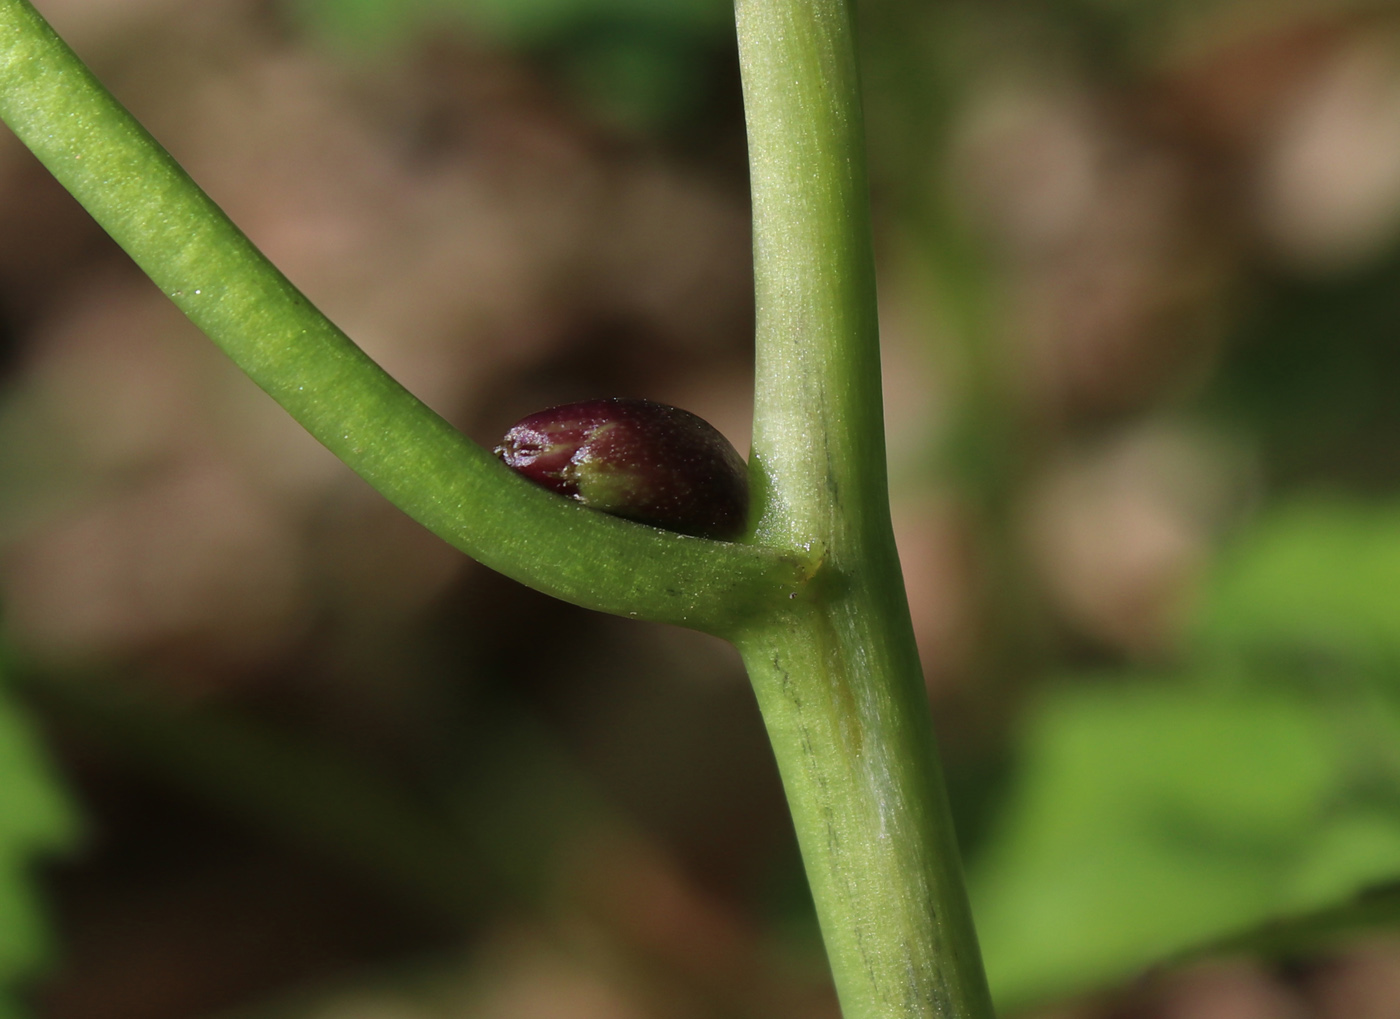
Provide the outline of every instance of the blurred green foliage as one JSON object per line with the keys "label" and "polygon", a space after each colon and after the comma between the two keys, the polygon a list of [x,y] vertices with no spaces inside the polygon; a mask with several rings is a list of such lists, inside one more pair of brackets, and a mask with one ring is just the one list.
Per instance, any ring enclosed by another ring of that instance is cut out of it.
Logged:
{"label": "blurred green foliage", "polygon": [[1245,312],[1204,399],[1214,415],[1248,431],[1258,442],[1272,480],[1289,486],[1318,484],[1319,479],[1356,490],[1377,491],[1400,482],[1400,403],[1393,398],[1394,380],[1400,372],[1400,348],[1394,343],[1394,324],[1400,316],[1400,248],[1346,273],[1304,280],[1273,271],[1254,283]]}
{"label": "blurred green foliage", "polygon": [[[1392,334],[1400,308],[1400,256],[1306,284],[1283,273],[1255,280],[1203,402],[1213,415],[1257,440],[1270,493],[1212,565],[1185,650],[1171,668],[1070,671],[1032,697],[1013,743],[1014,771],[997,819],[969,867],[984,949],[998,1000],[1009,1006],[1120,980],[1146,966],[1225,938],[1246,946],[1261,925],[1351,903],[1360,892],[1400,878],[1400,502],[1354,495],[1279,495],[1323,478],[1358,491],[1392,488],[1400,478],[1400,406],[1391,395],[1400,355]],[[732,5],[726,0],[288,0],[308,33],[357,53],[383,54],[441,25],[536,58],[564,78],[568,94],[608,122],[647,131],[662,131],[705,102],[709,61],[731,49]],[[979,263],[979,241],[964,235],[938,173],[959,104],[985,54],[1006,43],[971,5],[874,0],[863,6],[876,201],[922,244],[930,278],[942,272],[952,317],[969,335],[966,358],[984,357],[996,375],[996,271]],[[74,819],[38,753],[25,720],[0,689],[0,1019],[15,1014],[3,992],[42,963],[47,948],[29,877],[34,859],[74,841]],[[1099,79],[1127,78],[1185,2],[1066,1],[998,4],[986,18],[1051,26],[1053,39]],[[998,388],[968,372],[965,471],[987,475],[980,507],[1016,497],[1022,438]],[[409,877],[450,872],[455,858],[431,831],[413,849],[391,844],[380,855]],[[172,725],[168,730],[236,778],[248,769],[243,744],[209,742]],[[804,886],[774,878],[774,887],[794,900],[777,911],[809,915]],[[244,796],[253,813],[279,801],[255,788]],[[329,820],[365,812],[360,794]],[[209,790],[221,787],[208,768],[194,777]],[[403,836],[414,828],[400,821],[381,830]],[[279,765],[266,773],[281,782],[292,770]]]}
{"label": "blurred green foliage", "polygon": [[12,699],[6,686],[0,681],[0,1019],[23,1015],[14,994],[17,983],[31,976],[46,962],[50,949],[47,932],[32,875],[35,861],[72,845],[77,837],[77,821],[66,797],[50,768],[26,715]]}
{"label": "blurred green foliage", "polygon": [[396,47],[433,27],[455,28],[492,45],[501,45],[545,58],[565,80],[570,94],[605,121],[639,130],[663,130],[703,104],[707,66],[714,52],[732,50],[733,6],[721,0],[293,0],[292,13],[311,34],[359,52],[379,52]]}
{"label": "blurred green foliage", "polygon": [[1157,676],[1117,673],[1078,678],[1047,690],[1024,719],[1016,780],[995,835],[973,868],[974,893],[991,978],[1000,1001],[1013,1004],[1112,981],[1204,942],[1239,934],[1274,918],[1304,914],[1400,876],[1400,541],[1400,507],[1354,500],[1311,498],[1280,503],[1245,528],[1208,578],[1194,648],[1179,669]]}
{"label": "blurred green foliage", "polygon": [[721,31],[732,23],[732,5],[715,0],[300,0],[297,8],[308,23],[328,35],[366,45],[380,45],[401,40],[431,24],[453,24],[478,32],[493,42],[519,47],[547,45],[577,32],[603,25],[640,27],[678,32]]}
{"label": "blurred green foliage", "polygon": [[1354,693],[1374,684],[1393,691],[1400,679],[1400,507],[1389,501],[1366,501],[1353,497],[1319,495],[1292,499],[1263,513],[1221,558],[1205,598],[1198,638],[1212,653],[1239,657],[1257,669],[1285,670],[1290,677],[1334,685],[1350,679]]}

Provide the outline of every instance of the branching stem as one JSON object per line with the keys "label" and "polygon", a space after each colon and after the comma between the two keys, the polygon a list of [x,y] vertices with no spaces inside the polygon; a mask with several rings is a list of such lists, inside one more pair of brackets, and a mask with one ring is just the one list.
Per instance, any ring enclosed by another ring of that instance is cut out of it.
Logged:
{"label": "branching stem", "polygon": [[886,486],[877,331],[857,76],[847,0],[738,0],[737,13],[753,177],[758,325],[754,449],[750,467],[758,502],[757,533],[744,545],[684,537],[592,512],[517,478],[393,381],[295,289],[94,78],[26,0],[0,0],[0,116],[181,309],[319,440],[402,509],[463,551],[507,575],[578,604],[629,616],[684,624],[734,639],[746,659],[787,790],[846,1019],[988,1019],[992,1015],[962,880],[891,530]]}
{"label": "branching stem", "polygon": [[406,391],[306,300],[92,75],[27,0],[0,0],[0,117],[182,311],[314,436],[400,508],[460,550],[515,579],[577,604],[623,615],[681,624],[725,636],[778,594],[796,588],[807,569],[796,557],[761,548],[681,536],[597,513],[534,486],[511,472]]}
{"label": "branching stem", "polygon": [[759,535],[765,542],[821,555],[816,581],[775,620],[763,619],[738,640],[751,674],[783,777],[846,1019],[985,1019],[993,1014],[968,906],[890,522],[884,446],[874,274],[870,242],[861,111],[850,8],[844,0],[738,0],[736,10],[750,148],[758,327],[753,469],[761,500]]}

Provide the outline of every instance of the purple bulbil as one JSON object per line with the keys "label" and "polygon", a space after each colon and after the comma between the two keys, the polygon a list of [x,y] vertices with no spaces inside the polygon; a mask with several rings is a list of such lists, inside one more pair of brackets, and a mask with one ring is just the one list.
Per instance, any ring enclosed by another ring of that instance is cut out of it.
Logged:
{"label": "purple bulbil", "polygon": [[680,533],[723,540],[733,540],[743,533],[747,523],[748,489],[746,463],[723,435],[698,416],[677,408],[644,400],[615,398],[558,406],[531,415],[514,424],[494,452],[509,466],[536,483],[605,512]]}

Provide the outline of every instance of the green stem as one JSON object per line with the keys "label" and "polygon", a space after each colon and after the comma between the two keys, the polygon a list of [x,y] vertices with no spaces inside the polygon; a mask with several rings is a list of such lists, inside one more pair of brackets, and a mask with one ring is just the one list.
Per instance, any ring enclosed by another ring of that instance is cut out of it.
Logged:
{"label": "green stem", "polygon": [[787,612],[763,617],[738,637],[777,756],[846,1019],[986,1019],[992,1012],[965,891],[890,524],[883,434],[874,274],[870,243],[858,81],[850,11],[844,0],[737,0],[736,9],[750,147],[757,295],[757,371],[753,462],[761,541],[819,555],[822,564],[812,584],[789,600]]}
{"label": "green stem", "polygon": [[640,618],[683,624],[723,635],[803,578],[802,564],[763,548],[686,537],[605,516],[536,487],[511,472],[402,388],[305,299],[96,79],[26,0],[0,0],[0,117],[170,298],[252,378],[323,444],[405,512],[471,557],[535,588],[587,607]]}
{"label": "green stem", "polygon": [[735,639],[748,663],[786,784],[846,1019],[912,1017],[982,1019],[991,1015],[941,780],[888,516],[876,324],[858,96],[849,12],[843,0],[739,0],[737,10],[753,172],[758,313],[758,371],[753,470],[759,513],[755,544],[735,545],[679,536],[593,513],[520,480],[407,393],[308,303],[87,71],[25,0],[0,0],[0,116],[184,312],[318,439],[410,515],[488,566],[572,602],[625,615],[682,623]]}

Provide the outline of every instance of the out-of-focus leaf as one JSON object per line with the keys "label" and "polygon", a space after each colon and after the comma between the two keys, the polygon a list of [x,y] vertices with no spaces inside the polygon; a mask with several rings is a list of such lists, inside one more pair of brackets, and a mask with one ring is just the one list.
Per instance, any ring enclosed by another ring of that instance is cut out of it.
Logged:
{"label": "out-of-focus leaf", "polygon": [[607,123],[638,131],[673,123],[698,106],[706,84],[704,62],[697,50],[653,33],[616,33],[575,49],[564,62],[564,73],[572,93],[580,97],[584,104]]}
{"label": "out-of-focus leaf", "polygon": [[705,104],[710,56],[716,48],[732,46],[733,8],[726,0],[289,0],[294,15],[312,34],[359,53],[387,51],[432,29],[455,28],[491,43],[546,56],[568,91],[597,117],[615,126],[644,131],[672,127]]}
{"label": "out-of-focus leaf", "polygon": [[1250,309],[1237,326],[1235,341],[1227,346],[1207,400],[1220,413],[1253,434],[1272,475],[1279,479],[1327,478],[1337,483],[1374,489],[1378,482],[1393,485],[1397,476],[1395,451],[1400,441],[1400,403],[1393,398],[1393,381],[1400,370],[1400,346],[1394,342],[1394,323],[1400,311],[1400,245],[1396,245],[1386,258],[1356,271],[1310,280],[1286,273],[1260,280]]}
{"label": "out-of-focus leaf", "polygon": [[1195,947],[1182,955],[1179,962],[1210,955],[1245,952],[1277,957],[1296,955],[1365,931],[1400,926],[1400,884],[1388,884],[1365,889],[1338,905],[1267,921],[1258,927]]}
{"label": "out-of-focus leaf", "polygon": [[1267,658],[1269,664],[1400,665],[1400,508],[1392,504],[1315,498],[1272,509],[1245,532],[1221,562],[1205,597],[1201,634],[1207,649]]}
{"label": "out-of-focus leaf", "polygon": [[1130,677],[1052,692],[1027,718],[1019,771],[999,829],[973,871],[975,901],[994,988],[1003,1002],[1019,1002],[1111,981],[1205,945],[1258,948],[1400,919],[1362,891],[1400,878],[1400,558],[1400,506],[1318,497],[1271,508],[1237,537],[1204,587],[1189,684],[1147,685]]}
{"label": "out-of-focus leaf", "polygon": [[712,31],[727,27],[732,21],[732,4],[710,0],[436,0],[440,5],[463,12],[472,22],[502,39],[526,44],[540,42],[565,31],[592,24],[650,25],[675,31]]}
{"label": "out-of-focus leaf", "polygon": [[554,44],[570,34],[605,27],[630,29],[645,28],[674,33],[711,33],[728,30],[732,23],[732,5],[718,0],[292,0],[298,16],[316,32],[354,44],[380,46],[399,41],[430,24],[454,24],[508,45],[529,47]]}
{"label": "out-of-focus leaf", "polygon": [[33,881],[33,865],[36,859],[72,844],[76,834],[76,820],[59,784],[51,772],[28,721],[0,681],[0,1019],[21,1015],[11,995],[17,982],[33,974],[43,964],[49,949],[47,933]]}
{"label": "out-of-focus leaf", "polygon": [[[1400,800],[1400,775],[1375,771],[1369,758],[1357,758],[1349,722],[1294,690],[1220,684],[1153,686],[1122,677],[1117,685],[1059,690],[1030,715],[1022,748],[1021,781],[1010,797],[1001,828],[972,872],[974,901],[994,992],[1002,1004],[1015,1004],[1118,979],[1200,943],[1255,926],[1270,917],[1318,909],[1400,873],[1400,811],[1383,809],[1385,799]],[[1400,722],[1386,714],[1375,721],[1385,739],[1400,745]]]}

